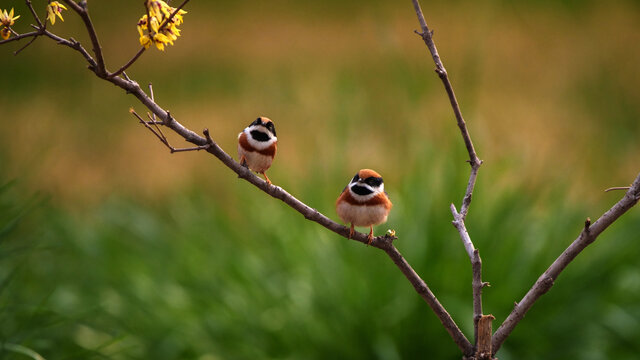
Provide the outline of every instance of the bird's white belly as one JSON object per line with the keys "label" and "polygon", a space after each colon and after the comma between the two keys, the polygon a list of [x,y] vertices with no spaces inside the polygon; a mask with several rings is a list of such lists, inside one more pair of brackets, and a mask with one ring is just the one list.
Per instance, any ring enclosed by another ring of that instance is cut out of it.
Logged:
{"label": "bird's white belly", "polygon": [[240,157],[244,156],[246,160],[248,166],[252,171],[259,172],[263,172],[267,170],[271,165],[273,158],[270,156],[264,155],[257,152],[250,152],[243,149],[239,144],[238,148],[238,152]]}
{"label": "bird's white belly", "polygon": [[355,226],[368,226],[380,224],[386,222],[388,214],[388,210],[382,205],[367,206],[361,205],[354,205],[344,202],[337,206],[336,210],[339,216],[345,223],[350,224],[352,223]]}

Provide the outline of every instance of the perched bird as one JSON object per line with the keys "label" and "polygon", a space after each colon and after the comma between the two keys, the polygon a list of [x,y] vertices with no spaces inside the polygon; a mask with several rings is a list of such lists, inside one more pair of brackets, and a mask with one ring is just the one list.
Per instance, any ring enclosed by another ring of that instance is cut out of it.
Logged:
{"label": "perched bird", "polygon": [[354,230],[354,226],[367,226],[371,228],[368,237],[368,245],[373,239],[373,225],[380,224],[386,222],[392,204],[384,189],[383,179],[378,173],[370,169],[363,169],[358,172],[344,189],[336,202],[336,211],[338,215],[344,223],[351,224],[349,238],[353,236]]}
{"label": "perched bird", "polygon": [[238,149],[239,161],[243,166],[247,167],[251,170],[263,174],[268,184],[272,184],[265,172],[270,168],[276,153],[277,147],[277,140],[275,127],[273,123],[269,118],[263,116],[258,118],[238,134]]}

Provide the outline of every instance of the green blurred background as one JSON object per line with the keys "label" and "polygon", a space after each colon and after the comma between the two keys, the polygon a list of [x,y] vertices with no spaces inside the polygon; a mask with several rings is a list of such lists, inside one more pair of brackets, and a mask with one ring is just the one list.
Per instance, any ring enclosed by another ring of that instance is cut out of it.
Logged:
{"label": "green blurred background", "polygon": [[[3,82],[0,109],[0,341],[31,349],[48,359],[456,359],[461,354],[426,304],[382,252],[338,237],[246,183],[206,153],[171,154],[127,112],[131,106],[143,113],[135,98],[91,75],[79,55],[42,38],[16,57],[11,54],[25,42],[0,46]],[[466,153],[445,94],[423,42],[413,31],[419,26],[410,1],[193,1],[188,6],[181,38],[164,52],[150,49],[127,73],[141,84],[153,83],[157,101],[188,128],[199,131],[208,126],[218,144],[235,157],[236,134],[260,114],[276,122],[280,147],[269,177],[300,199],[336,220],[333,204],[341,189],[359,168],[371,167],[382,173],[395,206],[387,224],[376,227],[376,234],[395,228],[399,237],[396,245],[431,288],[469,338],[473,336],[469,260],[450,221],[449,204],[461,200],[468,176]],[[459,1],[421,2],[483,163],[466,227],[483,257],[485,282],[484,311],[496,315],[495,330],[545,268],[578,234],[587,216],[594,220],[623,195],[603,192],[606,187],[628,185],[639,172],[640,97],[640,4],[636,1]],[[499,352],[499,359],[637,359],[640,350],[640,211],[632,209],[571,264],[548,293],[533,307]],[[138,50],[135,22],[144,12],[139,1],[88,1],[110,70],[115,70]],[[65,21],[48,28],[61,35],[78,39],[90,48],[78,18],[66,11]],[[21,17],[13,28],[27,32],[31,20],[22,1],[1,0],[0,8],[14,7]],[[4,346],[0,359],[29,358]],[[46,2],[33,0],[41,15]],[[170,137],[175,147],[184,143]]]}

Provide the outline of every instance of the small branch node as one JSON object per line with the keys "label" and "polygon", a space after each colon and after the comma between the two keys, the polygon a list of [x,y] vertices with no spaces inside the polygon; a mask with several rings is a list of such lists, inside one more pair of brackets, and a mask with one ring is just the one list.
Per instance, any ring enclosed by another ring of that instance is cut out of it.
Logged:
{"label": "small branch node", "polygon": [[204,135],[207,141],[207,144],[212,145],[214,144],[214,142],[210,135],[208,127],[203,130],[203,135]]}
{"label": "small branch node", "polygon": [[542,294],[543,294],[549,291],[550,289],[554,284],[554,279],[549,276],[545,274],[542,279],[541,284],[540,290]]}
{"label": "small branch node", "polygon": [[450,205],[450,209],[454,217],[455,221],[458,221],[459,215],[459,214],[456,207],[452,202]]}
{"label": "small branch node", "polygon": [[393,241],[398,239],[397,236],[388,233],[383,236],[380,236],[376,237],[372,243],[373,244],[382,249],[386,249],[392,247],[393,245]]}
{"label": "small branch node", "polygon": [[162,122],[164,126],[168,126],[175,120],[171,114],[169,110],[166,111],[167,116],[166,117]]}
{"label": "small branch node", "polygon": [[587,219],[585,221],[584,225],[584,229],[587,233],[589,230],[589,228],[591,224],[591,220],[588,216]]}
{"label": "small branch node", "polygon": [[491,286],[490,282],[482,282],[482,286],[483,288],[486,287],[491,287]]}

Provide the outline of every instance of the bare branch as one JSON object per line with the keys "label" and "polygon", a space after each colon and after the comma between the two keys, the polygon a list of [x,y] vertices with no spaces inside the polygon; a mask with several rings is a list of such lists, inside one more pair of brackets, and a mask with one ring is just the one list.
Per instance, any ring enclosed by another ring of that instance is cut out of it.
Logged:
{"label": "bare branch", "polygon": [[476,346],[478,344],[480,335],[478,328],[478,322],[483,315],[482,304],[482,290],[485,285],[482,281],[482,262],[478,251],[474,246],[468,234],[462,215],[456,211],[455,204],[451,204],[450,207],[454,219],[452,223],[459,233],[460,237],[469,257],[472,267],[472,283],[473,305],[474,337]]}
{"label": "bare branch", "polygon": [[597,238],[604,230],[636,204],[640,199],[640,173],[622,199],[606,212],[594,223],[589,226],[586,224],[579,236],[569,246],[549,267],[538,279],[532,287],[526,294],[521,301],[517,303],[512,311],[499,328],[495,332],[492,339],[493,347],[493,353],[495,354],[506,339],[536,301],[550,289],[559,275],[566,267],[579,254],[589,245],[594,242]]}
{"label": "bare branch", "polygon": [[39,28],[45,28],[46,26],[47,25],[43,24],[32,5],[31,0],[25,0],[25,2],[37,23]]}
{"label": "bare branch", "polygon": [[460,212],[463,219],[466,218],[477,176],[478,170],[482,163],[477,155],[468,131],[453,89],[446,70],[440,58],[435,44],[433,40],[433,31],[429,29],[423,14],[418,0],[412,0],[422,31],[423,32],[417,32],[422,38],[430,52],[436,66],[435,70],[442,82],[448,95],[455,116],[469,155],[469,162],[471,166],[471,172],[467,188],[463,200]]}
{"label": "bare branch", "polygon": [[29,42],[20,48],[18,50],[14,51],[14,56],[18,55],[18,54],[32,44],[37,38],[37,37],[42,34],[38,33],[40,34],[35,35]]}
{"label": "bare branch", "polygon": [[[148,129],[169,149],[171,153],[179,152],[183,152],[205,150],[211,146],[208,142],[207,144],[194,147],[182,148],[176,148],[170,145],[167,138],[159,127],[157,122],[153,120],[149,122],[145,121],[132,109],[130,109],[130,113],[136,117],[139,121],[142,124]],[[149,125],[154,125],[155,129]]]}
{"label": "bare branch", "polygon": [[389,246],[383,249],[414,287],[418,293],[432,309],[442,324],[463,353],[467,356],[470,356],[475,352],[471,344],[460,330],[444,307],[443,307],[424,281],[419,277],[394,246],[389,241]]}
{"label": "bare branch", "polygon": [[469,236],[465,225],[464,220],[461,215],[457,211],[454,204],[451,204],[450,207],[454,220],[451,222],[458,231],[463,244],[471,262],[473,262],[474,257],[474,253],[476,250]]}
{"label": "bare branch", "polygon": [[0,45],[11,42],[31,37],[34,38],[29,43],[18,50],[13,54],[17,54],[34,41],[38,36],[45,36],[50,38],[59,44],[67,46],[79,52],[89,64],[90,69],[95,69],[97,65],[96,61],[92,57],[80,43],[73,38],[67,39],[61,37],[48,31],[45,27],[40,27],[32,25],[36,30],[28,33],[24,33],[0,42]]}
{"label": "bare branch", "polygon": [[[421,36],[429,51],[436,66],[436,72],[439,76],[444,86],[447,93],[462,136],[469,155],[469,162],[471,166],[470,175],[465,193],[459,213],[458,213],[454,204],[451,204],[451,211],[454,218],[452,223],[458,231],[463,244],[468,255],[472,266],[472,280],[474,336],[474,343],[477,347],[479,341],[479,337],[486,334],[480,334],[478,328],[478,322],[482,317],[482,289],[485,285],[482,281],[482,264],[479,252],[474,246],[470,238],[464,222],[466,218],[470,206],[478,172],[482,162],[478,157],[475,150],[464,120],[457,100],[446,70],[442,62],[433,39],[433,31],[429,29],[423,14],[418,0],[412,0],[422,31],[417,33]],[[487,339],[481,339],[480,341],[490,341]]]}
{"label": "bare branch", "polygon": [[144,53],[146,49],[145,47],[141,47],[135,55],[125,64],[122,67],[116,71],[108,75],[108,77],[112,77],[120,75],[122,73],[128,69],[131,65],[137,61],[140,56]]}
{"label": "bare branch", "polygon": [[6,39],[7,40],[0,40],[0,45],[15,41],[17,41],[25,38],[34,37],[41,35],[41,31],[35,31],[31,32],[25,33]]}
{"label": "bare branch", "polygon": [[79,5],[79,4],[72,0],[61,0],[70,7],[80,16],[84,23],[92,43],[93,47],[93,51],[95,55],[96,59],[96,65],[94,69],[95,73],[101,78],[105,77],[108,73],[106,69],[101,47],[95,28],[89,15],[87,6],[86,2],[83,2],[83,6]]}
{"label": "bare branch", "polygon": [[[473,307],[474,334],[475,344],[476,346],[483,341],[491,341],[486,339],[486,333],[482,333],[479,328],[479,320],[483,317],[482,296],[482,291],[484,284],[482,281],[482,262],[478,251],[476,248],[473,258],[471,262],[472,266],[472,285]],[[491,337],[491,333],[489,333],[489,338]]]}
{"label": "bare branch", "polygon": [[85,59],[89,64],[90,69],[95,72],[97,68],[97,63],[93,58],[88,52],[79,42],[72,38],[68,39],[63,38],[56,35],[47,30],[44,30],[44,35],[56,41],[58,44],[67,46],[79,52]]}

